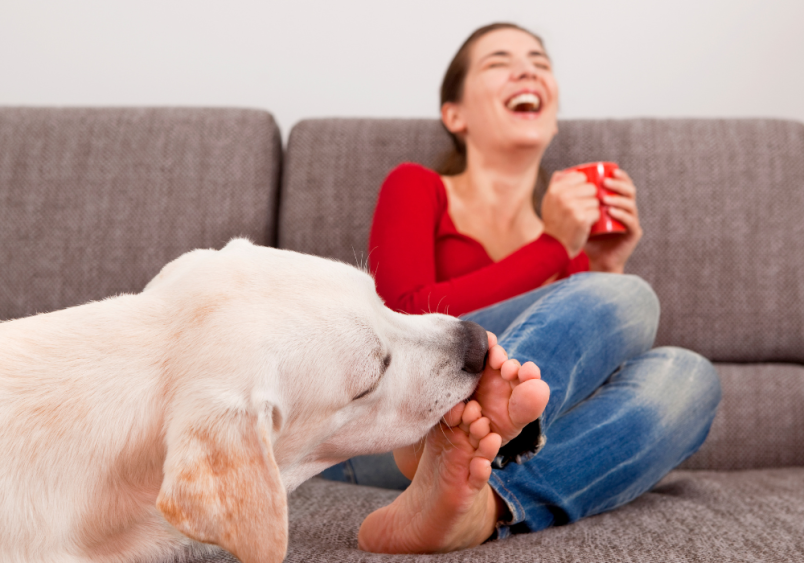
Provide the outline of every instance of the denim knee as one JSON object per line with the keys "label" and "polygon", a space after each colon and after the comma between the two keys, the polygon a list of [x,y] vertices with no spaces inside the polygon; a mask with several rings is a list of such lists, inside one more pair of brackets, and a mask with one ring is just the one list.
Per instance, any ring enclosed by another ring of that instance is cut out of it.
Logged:
{"label": "denim knee", "polygon": [[621,326],[630,328],[629,338],[639,339],[638,349],[645,352],[653,346],[658,328],[660,313],[660,304],[657,296],[650,284],[638,276],[627,274],[615,274],[595,272],[588,272],[574,275],[570,279],[574,281],[578,290],[595,295],[600,301],[608,304],[609,310],[619,317]]}
{"label": "denim knee", "polygon": [[684,426],[688,432],[696,428],[708,430],[714,418],[717,407],[721,399],[721,387],[718,374],[711,362],[697,353],[681,348],[668,346],[653,349],[642,357],[642,361],[656,361],[654,369],[646,370],[647,378],[640,394],[643,401],[651,403],[665,426]]}

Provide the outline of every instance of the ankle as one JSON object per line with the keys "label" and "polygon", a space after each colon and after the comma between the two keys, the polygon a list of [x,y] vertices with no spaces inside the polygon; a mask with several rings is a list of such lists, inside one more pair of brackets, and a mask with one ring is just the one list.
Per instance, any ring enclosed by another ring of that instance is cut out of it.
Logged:
{"label": "ankle", "polygon": [[400,448],[393,451],[394,460],[401,473],[408,479],[412,481],[416,472],[424,446],[423,442]]}
{"label": "ankle", "polygon": [[488,507],[486,513],[486,517],[484,521],[482,541],[485,541],[492,537],[496,532],[498,522],[504,520],[509,511],[507,506],[504,502],[491,487],[487,483],[488,497]]}

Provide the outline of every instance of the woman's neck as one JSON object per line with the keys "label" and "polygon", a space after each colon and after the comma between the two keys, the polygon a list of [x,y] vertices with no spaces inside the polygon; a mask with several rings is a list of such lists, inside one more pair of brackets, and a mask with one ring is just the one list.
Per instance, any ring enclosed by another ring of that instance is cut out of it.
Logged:
{"label": "woman's neck", "polygon": [[533,150],[492,154],[477,151],[470,144],[467,148],[467,167],[465,171],[451,179],[451,187],[452,195],[460,200],[461,205],[487,217],[493,217],[496,223],[504,228],[512,228],[526,216],[532,215],[532,197],[538,174],[543,150],[537,153]]}

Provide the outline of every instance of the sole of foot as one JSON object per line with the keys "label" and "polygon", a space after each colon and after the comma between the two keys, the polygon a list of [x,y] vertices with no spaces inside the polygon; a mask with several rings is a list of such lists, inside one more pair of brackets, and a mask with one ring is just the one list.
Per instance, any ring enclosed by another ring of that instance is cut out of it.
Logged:
{"label": "sole of foot", "polygon": [[446,552],[478,545],[490,536],[496,523],[498,506],[488,482],[491,472],[491,460],[497,455],[501,442],[500,436],[491,431],[491,421],[480,413],[479,405],[474,401],[457,405],[444,417],[444,421],[430,431],[424,440],[418,466],[410,486],[391,504],[372,513],[363,522],[358,535],[358,544],[361,550],[379,553],[425,553]]}
{"label": "sole of foot", "polygon": [[515,359],[509,359],[504,349],[497,344],[496,336],[488,332],[490,348],[487,365],[473,397],[479,403],[483,416],[490,418],[492,431],[501,435],[503,445],[519,435],[523,428],[541,416],[549,400],[550,393],[549,386],[542,380],[539,368],[532,362],[521,363]]}
{"label": "sole of foot", "polygon": [[[548,402],[550,394],[549,386],[542,380],[539,368],[532,361],[521,365],[516,359],[509,359],[504,349],[497,344],[496,335],[487,332],[489,340],[489,354],[487,363],[477,388],[472,396],[475,400],[464,407],[462,403],[456,406],[445,417],[446,421],[457,408],[462,413],[466,408],[470,415],[487,417],[490,422],[491,431],[500,435],[503,446],[518,435],[526,425],[536,420],[543,412]],[[424,449],[424,441],[395,450],[394,455],[398,468],[411,481],[416,473],[420,458]]]}

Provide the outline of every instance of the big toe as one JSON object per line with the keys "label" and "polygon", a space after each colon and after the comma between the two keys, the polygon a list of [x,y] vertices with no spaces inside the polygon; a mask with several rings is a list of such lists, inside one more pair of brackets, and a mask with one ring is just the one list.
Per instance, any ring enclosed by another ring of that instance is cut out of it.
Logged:
{"label": "big toe", "polygon": [[508,409],[511,422],[518,427],[522,428],[537,419],[543,412],[548,402],[550,393],[549,387],[542,379],[531,379],[521,383],[514,388],[509,401]]}

